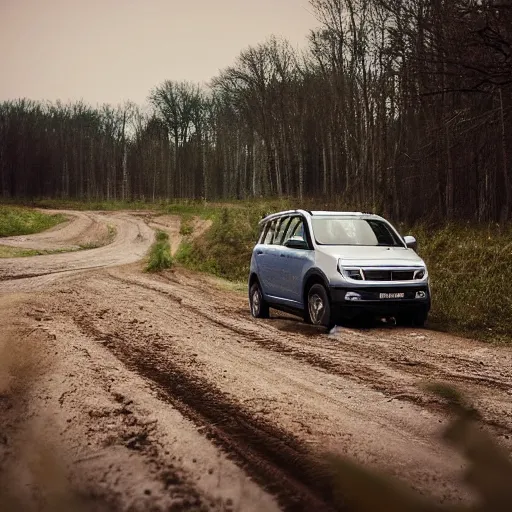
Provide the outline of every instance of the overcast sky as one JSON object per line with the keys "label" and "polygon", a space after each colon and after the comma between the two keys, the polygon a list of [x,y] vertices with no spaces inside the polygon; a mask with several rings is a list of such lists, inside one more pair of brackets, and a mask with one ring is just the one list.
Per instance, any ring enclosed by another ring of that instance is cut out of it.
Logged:
{"label": "overcast sky", "polygon": [[151,89],[166,79],[207,82],[223,68],[232,64],[241,50],[264,40],[271,34],[287,37],[294,46],[304,46],[307,32],[317,25],[307,0],[0,0],[0,101],[23,97],[64,101],[82,99],[90,103],[118,103],[128,100],[143,103]]}

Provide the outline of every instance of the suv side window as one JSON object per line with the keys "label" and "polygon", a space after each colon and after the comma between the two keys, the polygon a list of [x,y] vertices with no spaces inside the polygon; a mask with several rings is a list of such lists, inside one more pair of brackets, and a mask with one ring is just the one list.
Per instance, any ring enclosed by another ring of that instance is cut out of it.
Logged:
{"label": "suv side window", "polygon": [[268,230],[270,226],[270,223],[266,223],[261,227],[260,231],[257,244],[263,244],[267,234]]}
{"label": "suv side window", "polygon": [[265,229],[266,231],[265,236],[262,243],[265,244],[271,244],[273,239],[276,227],[276,224],[277,220],[273,220],[266,224],[267,225]]}
{"label": "suv side window", "polygon": [[302,217],[292,217],[292,218],[289,224],[282,243],[285,244],[290,238],[299,236],[305,240],[304,236],[304,232],[303,221]]}
{"label": "suv side window", "polygon": [[279,219],[278,220],[278,224],[276,230],[276,234],[274,237],[272,244],[275,245],[282,245],[282,241],[286,230],[290,221],[290,217],[283,217]]}

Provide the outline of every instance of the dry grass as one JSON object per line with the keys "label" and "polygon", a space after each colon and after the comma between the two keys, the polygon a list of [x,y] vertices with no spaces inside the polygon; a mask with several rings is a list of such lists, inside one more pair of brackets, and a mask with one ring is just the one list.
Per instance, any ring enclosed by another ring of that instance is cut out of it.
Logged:
{"label": "dry grass", "polygon": [[77,251],[80,249],[72,248],[64,248],[49,250],[27,249],[2,245],[0,245],[0,258],[30,257],[35,256],[57,254]]}
{"label": "dry grass", "polygon": [[40,255],[41,251],[30,249],[26,249],[15,247],[8,246],[0,244],[0,258],[26,257]]}
{"label": "dry grass", "polygon": [[499,226],[477,226],[452,224],[438,228],[418,227],[413,229],[419,241],[419,253],[426,261],[431,277],[433,300],[433,307],[430,319],[430,325],[441,330],[465,334],[489,341],[512,342],[512,297],[510,293],[510,284],[512,280],[512,228],[503,229]]}
{"label": "dry grass", "polygon": [[183,237],[192,235],[193,231],[193,216],[192,216],[188,214],[181,215],[180,232],[179,230],[180,235],[185,236]]}

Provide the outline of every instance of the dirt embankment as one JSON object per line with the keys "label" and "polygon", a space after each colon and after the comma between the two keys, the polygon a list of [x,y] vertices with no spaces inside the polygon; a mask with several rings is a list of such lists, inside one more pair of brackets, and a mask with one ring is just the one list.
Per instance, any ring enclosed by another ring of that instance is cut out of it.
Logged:
{"label": "dirt embankment", "polygon": [[[110,222],[117,222],[118,239],[108,246],[90,251],[35,258],[0,263],[0,298],[12,302],[16,289],[31,292],[16,299],[17,319],[3,306],[2,331],[10,334],[2,341],[5,347],[19,345],[19,339],[44,349],[36,354],[43,370],[23,400],[24,411],[29,414],[39,436],[59,447],[60,458],[72,485],[97,506],[125,510],[166,510],[171,506],[224,510],[331,510],[335,508],[318,454],[326,450],[347,455],[365,464],[385,470],[408,482],[413,489],[447,503],[469,502],[473,498],[460,482],[464,462],[438,440],[446,419],[441,401],[422,390],[422,381],[453,382],[475,398],[484,423],[510,451],[512,427],[512,351],[424,330],[392,329],[339,329],[329,336],[284,316],[265,321],[251,320],[245,297],[219,288],[211,278],[179,270],[155,276],[142,273],[138,262],[152,241],[151,225],[165,226],[176,246],[180,236],[178,218],[150,219],[123,213],[108,215]],[[20,412],[16,407],[6,408],[0,399],[1,417],[9,423],[2,464],[28,472],[22,458],[15,458]]]}

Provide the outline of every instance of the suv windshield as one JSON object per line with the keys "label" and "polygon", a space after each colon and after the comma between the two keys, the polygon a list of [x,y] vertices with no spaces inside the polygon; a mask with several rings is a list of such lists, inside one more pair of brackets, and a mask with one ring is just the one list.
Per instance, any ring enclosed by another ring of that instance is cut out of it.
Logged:
{"label": "suv windshield", "polygon": [[312,220],[314,235],[317,243],[321,245],[342,245],[375,246],[403,247],[404,245],[402,241],[386,223],[375,219],[369,219],[338,217],[313,217]]}

